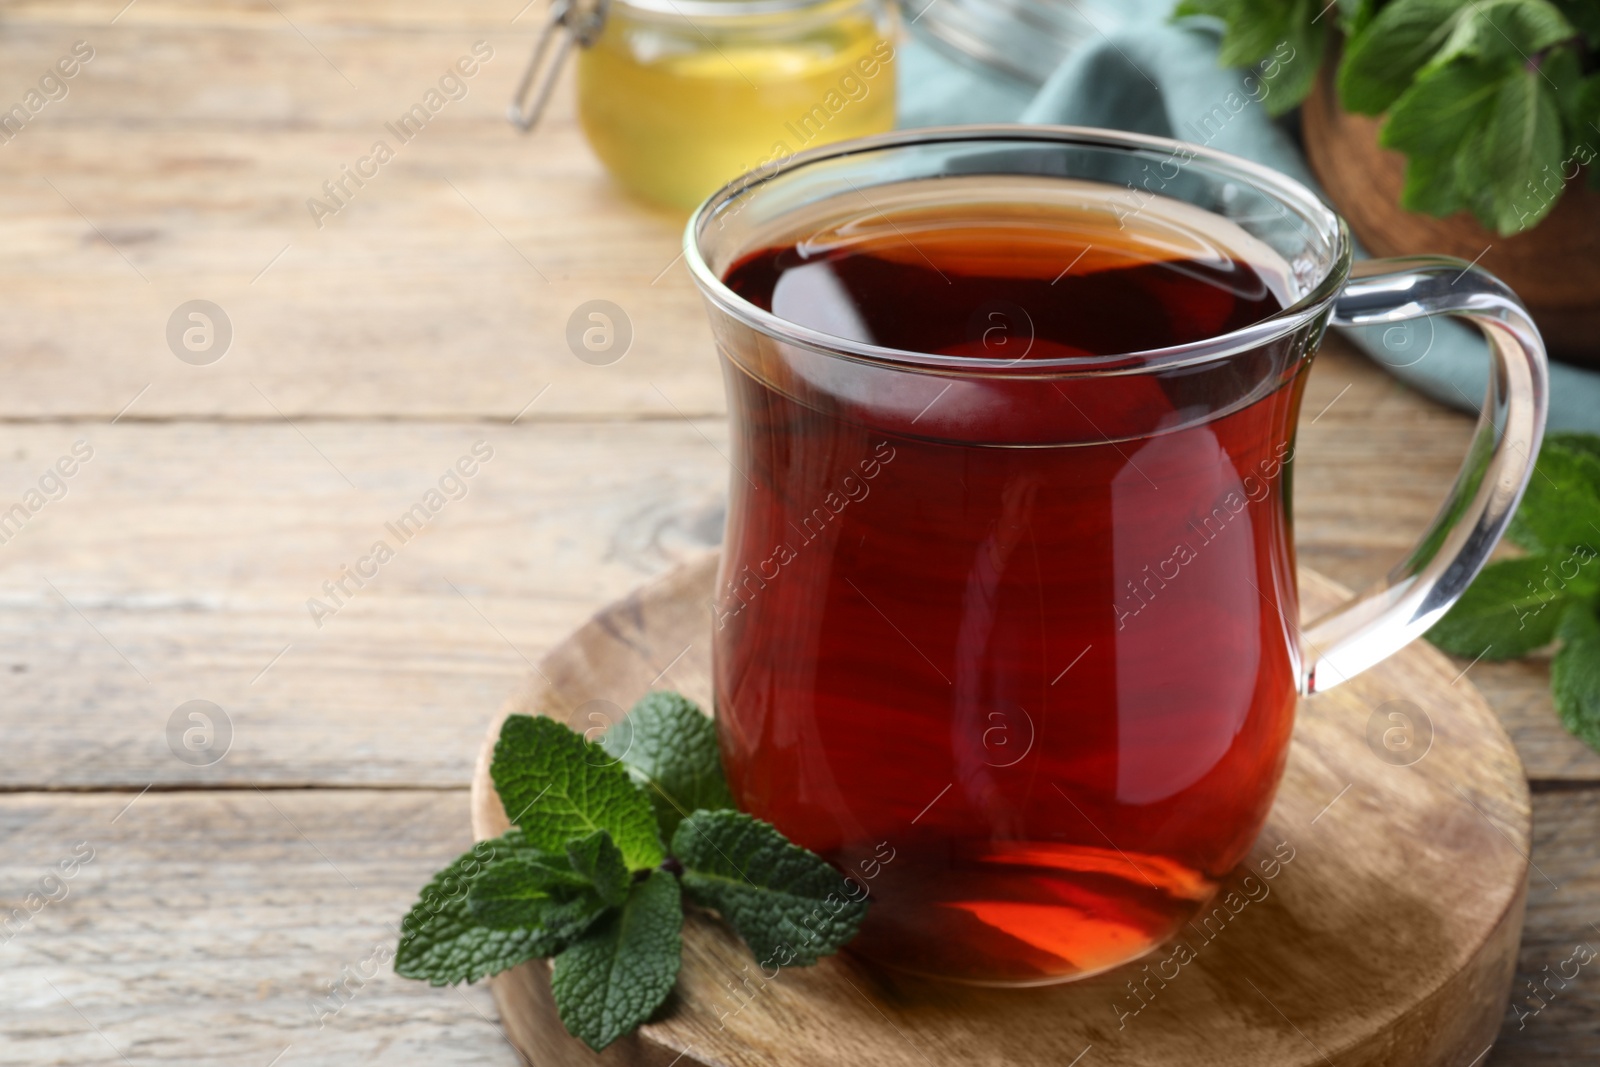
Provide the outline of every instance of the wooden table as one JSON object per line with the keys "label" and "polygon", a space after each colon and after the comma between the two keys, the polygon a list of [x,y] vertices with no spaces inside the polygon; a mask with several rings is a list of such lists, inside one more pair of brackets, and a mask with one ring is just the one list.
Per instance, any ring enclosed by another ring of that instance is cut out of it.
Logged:
{"label": "wooden table", "polygon": [[[501,115],[543,9],[506,2],[267,0],[13,0],[0,6],[0,106],[16,100],[81,39],[95,54],[0,150],[0,345],[8,385],[1,394],[0,511],[20,500],[81,439],[94,454],[1,548],[0,912],[22,911],[0,935],[0,1064],[514,1064],[484,989],[437,990],[396,978],[384,963],[397,921],[426,877],[469,842],[466,784],[485,722],[537,655],[603,603],[719,539],[725,478],[723,398],[700,305],[677,255],[681,220],[631,204],[600,174],[560,97],[536,138],[515,137]],[[1468,437],[1469,420],[1430,404],[1331,342],[1310,381],[1295,490],[1302,561],[1351,586],[1378,576],[1410,543],[1441,499]],[[1600,937],[1600,758],[1563,732],[1550,707],[1543,664],[1477,665],[1464,670],[1503,715],[1535,786],[1536,846],[1520,987]],[[1520,1022],[1511,1015],[1490,1064],[1578,1062],[1600,1039],[1596,963]],[[479,440],[494,450],[466,487],[318,626],[306,603],[342,575]],[[636,331],[627,357],[607,367],[580,362],[563,339],[569,313],[591,298],[619,303]],[[174,308],[196,298],[221,305],[234,330],[226,356],[206,366],[177,359],[165,336]],[[413,140],[397,147],[385,129],[481,40],[494,54]],[[200,767],[175,756],[189,700],[219,705],[232,735],[224,758]],[[396,153],[319,228],[305,204],[382,137]],[[316,1013],[335,981],[349,994],[338,1014]]]}

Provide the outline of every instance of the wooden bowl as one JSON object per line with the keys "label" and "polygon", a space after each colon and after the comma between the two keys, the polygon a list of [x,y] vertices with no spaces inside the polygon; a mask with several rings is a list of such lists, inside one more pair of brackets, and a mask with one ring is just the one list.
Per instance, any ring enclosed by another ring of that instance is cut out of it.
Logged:
{"label": "wooden bowl", "polygon": [[1507,283],[1530,309],[1552,356],[1576,364],[1600,368],[1600,193],[1588,188],[1585,174],[1571,180],[1551,213],[1534,229],[1506,238],[1486,229],[1466,212],[1440,219],[1400,208],[1406,163],[1404,155],[1378,145],[1379,119],[1345,112],[1339,105],[1334,83],[1337,55],[1322,66],[1302,113],[1305,148],[1313,172],[1358,239],[1375,257],[1435,253],[1476,261]]}

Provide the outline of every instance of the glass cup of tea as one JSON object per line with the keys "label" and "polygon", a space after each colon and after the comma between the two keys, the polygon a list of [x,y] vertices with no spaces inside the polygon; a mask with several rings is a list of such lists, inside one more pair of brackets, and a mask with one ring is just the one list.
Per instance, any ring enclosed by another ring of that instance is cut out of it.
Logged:
{"label": "glass cup of tea", "polygon": [[[1439,256],[1353,263],[1346,225],[1308,189],[1277,172],[1200,147],[1147,136],[1069,127],[986,126],[911,131],[820,148],[723,188],[690,219],[685,254],[707,303],[729,397],[732,453],[726,543],[712,603],[716,713],[727,771],[739,805],[850,872],[875,903],[853,950],[890,968],[981,984],[1044,984],[1099,973],[1151,950],[1201,910],[1262,829],[1284,768],[1297,698],[1348,680],[1423,634],[1466,588],[1503,532],[1530,474],[1546,418],[1546,358],[1538,333],[1516,296],[1482,268]],[[1495,370],[1464,468],[1429,531],[1385,579],[1319,620],[1300,626],[1290,508],[1296,425],[1308,369],[1326,326],[1392,323],[1438,313],[1468,318],[1486,333]]]}

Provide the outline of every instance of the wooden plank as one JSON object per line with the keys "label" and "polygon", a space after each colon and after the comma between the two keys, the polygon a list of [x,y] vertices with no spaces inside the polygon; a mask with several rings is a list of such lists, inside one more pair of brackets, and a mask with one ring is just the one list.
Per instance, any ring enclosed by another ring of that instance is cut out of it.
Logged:
{"label": "wooden plank", "polygon": [[1455,660],[1496,711],[1516,745],[1531,781],[1600,781],[1600,755],[1560,727],[1550,692],[1549,656],[1543,655],[1521,661],[1471,664],[1463,657]]}
{"label": "wooden plank", "polygon": [[[147,1064],[253,1067],[397,1062],[506,1067],[522,1062],[496,1029],[492,1000],[484,988],[444,990],[400,978],[392,972],[393,928],[432,873],[469,844],[463,793],[247,791],[143,795],[127,808],[134,794],[10,796],[0,800],[0,839],[6,840],[0,886],[6,916],[17,909],[0,974],[0,1064],[30,1067]],[[44,887],[58,899],[30,912],[27,896],[73,855],[93,854],[72,878]],[[317,1022],[331,982],[344,983],[351,993],[340,1011]]]}
{"label": "wooden plank", "polygon": [[[108,25],[115,16],[117,25],[150,25],[180,28],[201,24],[221,28],[282,26],[285,15],[297,25],[326,28],[431,30],[502,25],[520,13],[520,25],[537,25],[545,10],[541,2],[529,5],[526,0],[442,4],[428,0],[348,0],[274,0],[274,4],[260,3],[241,4],[202,0],[90,0],[9,0],[4,4],[7,21],[53,25]],[[283,17],[273,10],[274,5],[284,13]]]}
{"label": "wooden plank", "polygon": [[[18,426],[10,428],[11,451],[0,462],[7,507],[81,436],[96,449],[60,501],[48,505],[0,550],[0,630],[7,639],[0,718],[8,734],[8,758],[0,763],[0,788],[219,782],[465,784],[481,726],[538,655],[604,602],[721,537],[723,462],[713,444],[724,432],[674,421],[623,426],[275,425]],[[164,728],[179,703],[208,699],[224,707],[236,727],[234,751],[212,767],[189,767],[170,752]],[[404,543],[390,528],[481,438],[495,454],[423,530]],[[322,589],[381,540],[396,554],[342,606]],[[338,610],[318,627],[306,603],[313,597]]]}
{"label": "wooden plank", "polygon": [[[493,1008],[483,988],[438,990],[397,978],[384,965],[320,1031],[308,1003],[341,974],[370,960],[425,880],[469,842],[466,792],[247,790],[145,795],[119,816],[133,794],[0,796],[0,900],[9,914],[80,841],[89,841],[96,854],[67,884],[68,896],[39,910],[1,950],[0,1001],[14,1009],[0,1014],[0,1064],[32,1067],[124,1065],[106,1039],[136,1064],[264,1067],[291,1044],[279,1067],[387,1061],[509,1066],[518,1062],[495,1028]],[[1600,816],[1600,791],[1536,793],[1534,862],[1561,888],[1552,890],[1536,872],[1531,885],[1517,987],[1567,960],[1578,940],[1600,949],[1600,936],[1588,925],[1600,911],[1600,879],[1592,860],[1593,825]],[[1490,1065],[1583,1062],[1600,1037],[1600,989],[1589,965],[1522,1028],[1509,1012]]]}
{"label": "wooden plank", "polygon": [[[1586,790],[1534,795],[1534,832],[1532,856],[1536,869],[1530,877],[1527,916],[1511,1002],[1496,1050],[1488,1059],[1489,1067],[1509,1067],[1513,1064],[1589,1062],[1600,1045],[1600,981],[1595,981],[1600,951],[1600,869],[1595,862],[1595,827],[1600,824],[1600,791]],[[1584,965],[1585,954],[1573,955],[1581,943],[1591,960]]]}
{"label": "wooden plank", "polygon": [[[0,551],[0,629],[9,639],[1,717],[14,758],[0,763],[0,784],[11,789],[228,782],[453,785],[467,781],[476,730],[541,652],[602,604],[720,538],[727,428],[720,421],[662,421],[528,425],[311,423],[12,425],[0,464],[0,501],[9,507],[81,436],[97,450],[67,488]],[[1348,395],[1302,436],[1298,471],[1300,559],[1354,586],[1381,574],[1423,526],[1443,488],[1424,498],[1406,472],[1333,418]],[[1550,705],[1542,665],[1476,665],[1468,677],[1483,681],[1534,779],[1596,780],[1600,758],[1562,730]],[[497,455],[429,528],[318,629],[306,605],[345,565],[354,565],[403,513],[480,437]],[[237,746],[222,763],[199,769],[178,762],[166,745],[165,724],[179,703],[211,699],[237,718]],[[1343,465],[1358,448],[1369,473],[1363,484]],[[1338,393],[1337,375],[1312,393]],[[1458,418],[1438,424],[1460,438]]]}
{"label": "wooden plank", "polygon": [[[48,105],[0,153],[0,207],[8,221],[0,274],[11,311],[0,325],[0,347],[14,356],[15,385],[0,400],[0,417],[112,417],[147,387],[129,417],[264,417],[276,407],[288,415],[413,417],[510,416],[541,386],[558,385],[532,418],[613,412],[692,413],[722,410],[721,388],[703,310],[679,258],[683,217],[635,203],[613,186],[581,141],[565,91],[534,139],[518,136],[503,111],[532,39],[521,29],[498,34],[348,31],[337,62],[363,88],[355,89],[267,6],[268,29],[111,27],[62,100]],[[219,304],[233,326],[233,344],[219,362],[197,368],[175,358],[164,332],[177,305],[198,297]],[[633,344],[613,365],[586,364],[567,345],[567,322],[580,303],[612,300],[631,321]],[[495,51],[455,99],[406,143],[388,128],[481,38]],[[32,26],[0,40],[0,67],[43,72],[75,39],[57,27]],[[323,189],[382,140],[395,154],[358,188],[347,179],[338,214],[315,219],[307,201],[339,206]]]}

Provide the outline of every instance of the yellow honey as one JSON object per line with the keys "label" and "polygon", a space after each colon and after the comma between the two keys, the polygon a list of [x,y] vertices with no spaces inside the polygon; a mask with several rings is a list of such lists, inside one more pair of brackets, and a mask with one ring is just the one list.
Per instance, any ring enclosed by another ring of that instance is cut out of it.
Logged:
{"label": "yellow honey", "polygon": [[892,9],[886,0],[613,0],[599,37],[578,55],[578,116],[592,149],[617,180],[638,195],[662,205],[687,210],[737,175],[816,145],[891,129],[896,99]]}

